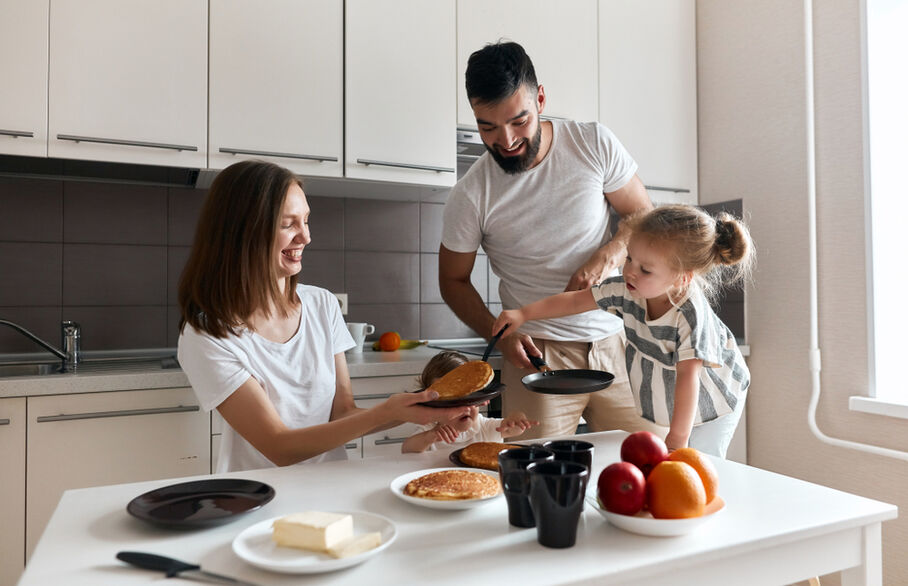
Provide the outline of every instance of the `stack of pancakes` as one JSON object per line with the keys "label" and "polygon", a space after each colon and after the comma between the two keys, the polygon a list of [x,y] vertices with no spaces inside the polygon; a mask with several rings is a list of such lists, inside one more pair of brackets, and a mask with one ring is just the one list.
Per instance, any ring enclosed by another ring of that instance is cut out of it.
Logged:
{"label": "stack of pancakes", "polygon": [[484,473],[466,470],[442,470],[423,475],[409,482],[404,488],[403,493],[409,496],[435,500],[462,500],[484,498],[494,496],[502,492],[498,479]]}
{"label": "stack of pancakes", "polygon": [[498,470],[498,454],[503,450],[510,448],[523,447],[516,444],[511,444],[496,442],[475,442],[467,446],[461,450],[458,457],[461,463],[467,466],[481,468],[491,470]]}
{"label": "stack of pancakes", "polygon": [[492,381],[494,374],[492,367],[486,361],[477,360],[467,362],[455,368],[431,384],[428,388],[434,390],[438,393],[438,400],[448,400],[462,397],[483,389]]}

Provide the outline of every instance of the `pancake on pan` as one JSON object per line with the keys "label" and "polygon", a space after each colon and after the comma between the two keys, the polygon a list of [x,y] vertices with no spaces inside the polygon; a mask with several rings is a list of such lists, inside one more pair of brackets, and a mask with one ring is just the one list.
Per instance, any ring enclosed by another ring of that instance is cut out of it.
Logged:
{"label": "pancake on pan", "polygon": [[504,449],[522,447],[515,444],[511,444],[496,442],[475,442],[462,449],[459,455],[459,460],[463,465],[498,471],[498,453]]}
{"label": "pancake on pan", "polygon": [[484,473],[466,470],[443,470],[421,476],[409,482],[404,488],[403,493],[409,496],[435,500],[462,500],[483,498],[497,495],[502,491],[498,479]]}
{"label": "pancake on pan", "polygon": [[438,400],[449,400],[469,395],[486,387],[494,377],[493,369],[487,362],[479,360],[467,362],[455,368],[431,384],[428,388],[438,392]]}

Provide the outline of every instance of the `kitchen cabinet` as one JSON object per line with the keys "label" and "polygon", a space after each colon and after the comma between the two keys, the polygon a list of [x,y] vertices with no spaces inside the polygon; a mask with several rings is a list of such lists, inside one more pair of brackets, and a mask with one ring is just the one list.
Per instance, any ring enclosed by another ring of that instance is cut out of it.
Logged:
{"label": "kitchen cabinet", "polygon": [[[371,408],[381,403],[393,394],[414,390],[415,376],[387,376],[352,379],[355,400],[358,407]],[[362,457],[367,458],[386,455],[401,454],[401,443],[408,437],[418,430],[418,424],[406,423],[389,429],[363,436],[362,441]]]}
{"label": "kitchen cabinet", "polygon": [[25,528],[26,557],[30,556],[62,493],[70,489],[155,479],[182,477],[210,473],[210,432],[209,415],[201,411],[190,387],[32,397],[28,397],[26,494],[27,502]]}
{"label": "kitchen cabinet", "polygon": [[345,14],[345,172],[346,178],[441,186],[452,186],[456,180],[456,148],[455,141],[456,107],[455,0],[390,0],[379,2],[372,0],[347,0]]}
{"label": "kitchen cabinet", "polygon": [[333,177],[343,176],[343,0],[266,0],[252,3],[247,0],[220,0],[210,5],[209,116],[208,167],[222,169],[237,161],[252,158],[272,161],[303,175]]}
{"label": "kitchen cabinet", "polygon": [[524,47],[533,62],[538,82],[544,86],[547,102],[543,116],[589,121],[597,120],[599,107],[597,5],[596,0],[576,0],[566,3],[555,3],[544,0],[457,0],[457,126],[476,129],[476,122],[465,93],[465,73],[469,56],[485,45],[500,39],[514,41]]}
{"label": "kitchen cabinet", "polygon": [[54,0],[49,22],[48,157],[205,168],[207,151],[207,108],[208,0],[133,0],[127,3],[116,0]]}
{"label": "kitchen cabinet", "polygon": [[47,156],[47,77],[49,0],[4,0],[0,5],[0,80],[0,154],[32,156]]}
{"label": "kitchen cabinet", "polygon": [[662,203],[697,203],[697,145],[696,43],[695,0],[599,0],[599,120],[613,131],[639,164],[638,175],[649,188],[651,199]]}
{"label": "kitchen cabinet", "polygon": [[25,550],[23,538],[25,531],[26,413],[26,398],[5,398],[0,400],[0,516],[3,520],[3,531],[0,531],[0,585],[11,585],[16,583],[25,565]]}

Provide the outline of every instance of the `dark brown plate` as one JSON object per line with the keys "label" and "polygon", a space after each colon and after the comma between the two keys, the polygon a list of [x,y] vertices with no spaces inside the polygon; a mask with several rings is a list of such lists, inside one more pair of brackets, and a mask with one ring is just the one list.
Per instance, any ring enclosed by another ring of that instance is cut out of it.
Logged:
{"label": "dark brown plate", "polygon": [[445,400],[438,399],[421,403],[420,404],[425,406],[443,408],[478,405],[495,397],[501,394],[505,387],[504,384],[493,382],[483,389],[462,397]]}
{"label": "dark brown plate", "polygon": [[465,467],[471,467],[464,463],[460,459],[460,455],[464,448],[460,448],[451,452],[449,455],[449,460],[454,464],[458,466]]}
{"label": "dark brown plate", "polygon": [[143,494],[133,499],[127,506],[127,512],[138,519],[167,528],[188,529],[208,527],[227,523],[246,513],[259,509],[273,499],[275,495],[274,489],[268,485],[257,481],[240,479],[208,479],[182,483],[163,487]]}

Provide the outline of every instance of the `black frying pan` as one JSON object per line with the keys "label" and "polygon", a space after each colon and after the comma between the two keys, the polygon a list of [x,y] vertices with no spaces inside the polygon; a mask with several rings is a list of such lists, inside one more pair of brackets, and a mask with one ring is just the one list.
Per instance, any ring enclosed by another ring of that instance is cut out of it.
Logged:
{"label": "black frying pan", "polygon": [[546,394],[581,394],[594,392],[608,387],[615,378],[614,374],[605,371],[585,369],[552,370],[541,357],[527,356],[539,372],[522,377],[522,382],[528,390]]}

